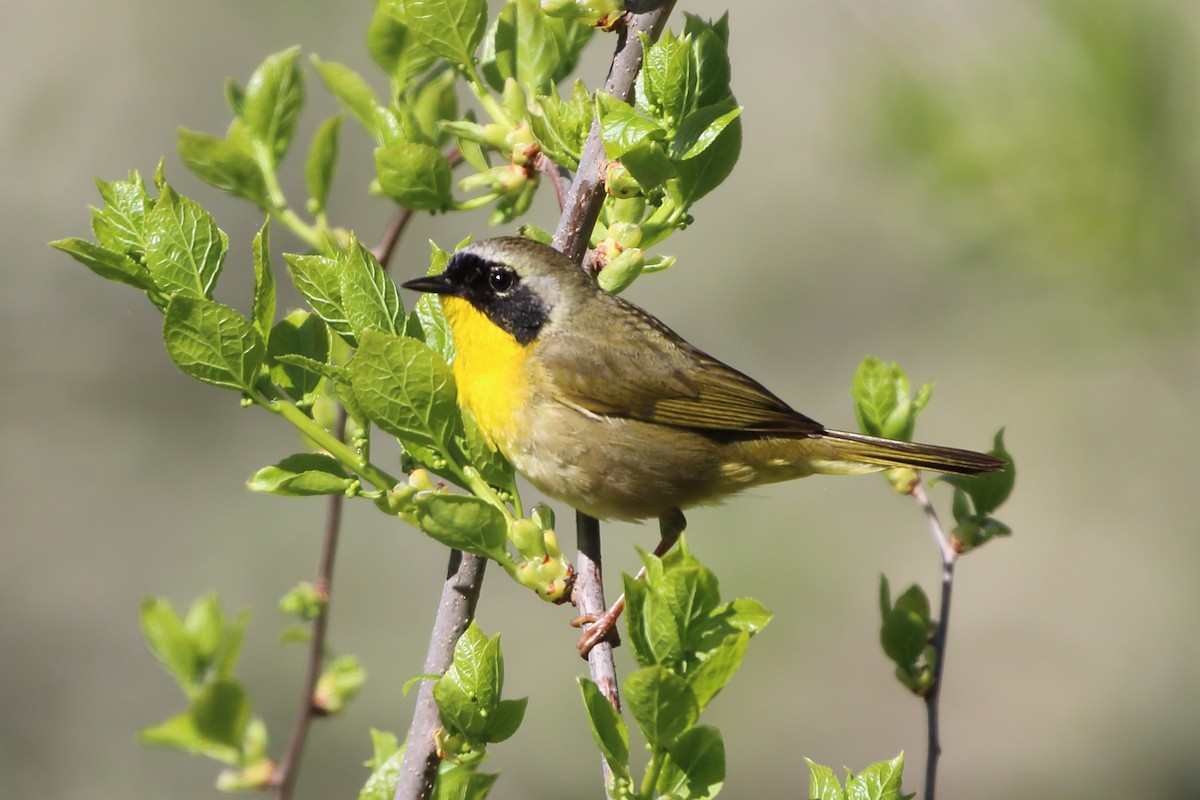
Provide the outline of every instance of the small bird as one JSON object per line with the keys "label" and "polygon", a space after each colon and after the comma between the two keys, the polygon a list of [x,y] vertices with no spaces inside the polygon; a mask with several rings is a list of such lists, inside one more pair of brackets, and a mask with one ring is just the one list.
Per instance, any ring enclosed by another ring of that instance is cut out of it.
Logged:
{"label": "small bird", "polygon": [[659,518],[662,532],[659,554],[670,547],[684,527],[682,509],[714,502],[746,488],[815,474],[861,474],[899,466],[965,475],[1002,469],[1004,461],[975,451],[891,440],[830,429],[796,411],[752,378],[698,349],[644,309],[605,291],[574,262],[547,245],[519,237],[499,237],[477,242],[452,255],[443,273],[407,281],[404,288],[439,294],[455,346],[454,372],[460,406],[472,415],[487,439],[539,490],[595,518],[627,520]]}

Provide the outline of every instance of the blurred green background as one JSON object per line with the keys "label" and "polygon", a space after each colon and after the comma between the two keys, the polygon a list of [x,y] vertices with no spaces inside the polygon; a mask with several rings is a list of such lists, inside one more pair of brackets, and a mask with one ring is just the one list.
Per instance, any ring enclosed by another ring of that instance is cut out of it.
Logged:
{"label": "blurred green background", "polygon": [[[1200,746],[1200,539],[1194,504],[1200,392],[1200,5],[1162,0],[844,0],[840,2],[738,3],[732,14],[734,89],[746,109],[744,155],[730,181],[696,208],[696,226],[667,243],[679,266],[638,283],[629,294],[702,347],[751,373],[805,412],[835,427],[853,425],[848,383],[863,354],[898,360],[916,381],[939,381],[918,438],[981,449],[1002,424],[1020,469],[1016,493],[999,516],[1016,531],[960,563],[943,703],[942,793],[948,798],[1200,798],[1195,758]],[[361,43],[370,9],[310,0],[189,3],[116,0],[13,7],[0,36],[3,278],[0,312],[3,351],[0,600],[0,797],[211,798],[215,766],[196,758],[139,748],[134,731],[174,714],[180,698],[141,644],[136,612],[143,594],[166,594],[179,606],[214,588],[229,607],[254,609],[242,674],[279,750],[297,703],[303,652],[278,645],[278,596],[314,571],[323,503],[252,495],[242,484],[255,469],[297,448],[289,429],[178,373],[161,350],[158,313],[137,293],[99,280],[45,242],[87,233],[93,174],[116,180],[135,167],[148,174],[164,153],[171,182],[209,207],[232,240],[220,297],[247,306],[250,239],[262,220],[247,206],[199,185],[173,157],[175,125],[220,132],[228,121],[220,86],[228,75],[243,81],[263,56],[293,43],[374,74]],[[690,514],[692,549],[720,574],[726,596],[755,595],[778,615],[710,714],[727,735],[729,797],[806,797],[802,756],[856,768],[906,750],[910,791],[921,787],[924,707],[896,684],[877,643],[877,575],[935,589],[939,561],[917,507],[875,478],[813,478]],[[332,646],[360,655],[372,677],[346,715],[315,726],[301,777],[300,798],[353,797],[365,774],[369,726],[405,731],[412,702],[399,689],[420,668],[445,560],[440,547],[369,508],[351,508],[335,580]],[[479,621],[487,632],[503,632],[510,695],[534,695],[525,726],[487,764],[505,773],[492,797],[597,797],[597,762],[573,680],[582,671],[566,609],[544,605],[495,572],[485,586]],[[366,138],[348,122],[331,216],[373,242],[391,210],[364,194],[371,164]],[[465,235],[487,236],[481,215],[417,219],[393,264],[399,277],[423,272],[429,237],[448,247]],[[610,581],[656,539],[652,527],[609,526],[605,539]],[[311,74],[301,141],[335,108]],[[599,84],[611,43],[599,40],[580,74]],[[719,16],[719,2],[681,2],[679,10]],[[555,212],[545,201],[532,221],[551,228]],[[933,491],[948,516],[948,491]]]}

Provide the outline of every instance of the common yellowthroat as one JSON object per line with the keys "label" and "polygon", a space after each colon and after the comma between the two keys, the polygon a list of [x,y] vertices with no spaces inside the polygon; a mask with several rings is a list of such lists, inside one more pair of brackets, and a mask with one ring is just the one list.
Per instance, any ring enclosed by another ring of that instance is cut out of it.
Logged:
{"label": "common yellowthroat", "polygon": [[405,288],[439,294],[455,345],[454,371],[460,406],[469,411],[489,440],[537,489],[599,519],[635,520],[658,517],[662,528],[661,554],[684,527],[681,509],[714,501],[753,486],[815,474],[860,474],[900,466],[966,475],[1002,469],[1003,460],[968,450],[890,440],[828,429],[790,407],[752,378],[697,349],[647,311],[600,288],[579,266],[549,246],[524,238],[504,237],[479,241],[452,255],[443,274],[406,281]]}

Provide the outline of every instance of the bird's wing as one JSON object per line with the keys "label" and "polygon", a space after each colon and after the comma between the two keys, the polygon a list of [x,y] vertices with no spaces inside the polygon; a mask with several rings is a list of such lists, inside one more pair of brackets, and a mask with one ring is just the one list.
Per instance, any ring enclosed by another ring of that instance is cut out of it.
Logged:
{"label": "bird's wing", "polygon": [[624,300],[605,296],[619,307],[607,309],[608,339],[599,342],[574,331],[558,331],[540,349],[541,358],[563,400],[597,414],[631,418],[654,423],[715,431],[807,435],[823,432],[823,426],[797,412],[750,377],[699,350],[655,318]]}

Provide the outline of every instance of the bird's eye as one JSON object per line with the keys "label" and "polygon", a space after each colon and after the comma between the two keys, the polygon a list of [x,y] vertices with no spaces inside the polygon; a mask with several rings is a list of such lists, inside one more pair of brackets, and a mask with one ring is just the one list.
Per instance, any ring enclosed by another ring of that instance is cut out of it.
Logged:
{"label": "bird's eye", "polygon": [[516,281],[516,277],[512,270],[500,267],[494,267],[489,270],[488,279],[489,287],[494,293],[501,294],[508,292],[512,288]]}

